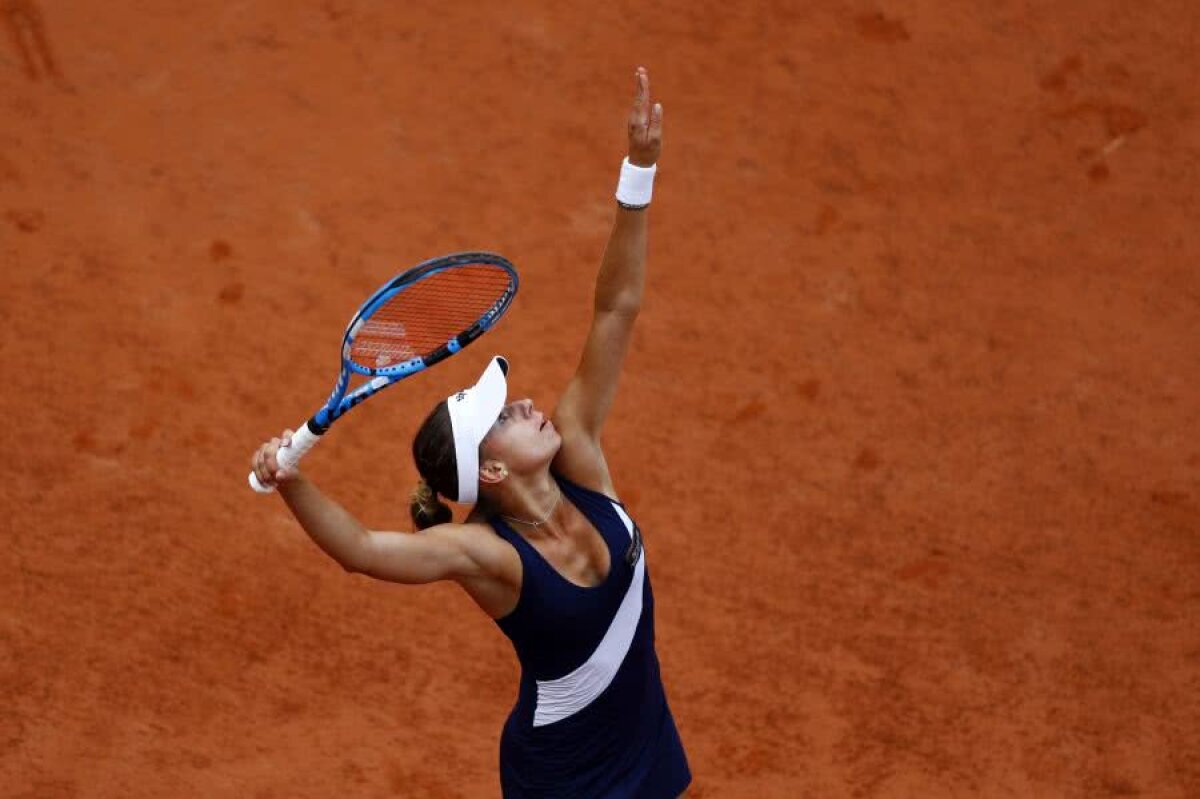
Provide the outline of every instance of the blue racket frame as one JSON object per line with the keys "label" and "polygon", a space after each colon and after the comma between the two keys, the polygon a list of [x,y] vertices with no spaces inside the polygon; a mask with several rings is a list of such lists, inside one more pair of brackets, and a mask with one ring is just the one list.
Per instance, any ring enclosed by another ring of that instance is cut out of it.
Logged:
{"label": "blue racket frame", "polygon": [[[312,433],[322,435],[334,421],[375,393],[400,380],[422,371],[460,351],[493,326],[508,309],[519,287],[519,279],[513,263],[498,254],[483,251],[458,253],[430,259],[408,270],[381,287],[365,301],[346,326],[341,349],[341,373],[326,404],[306,422]],[[367,368],[353,362],[350,355],[356,334],[371,316],[397,293],[439,272],[469,264],[487,264],[503,268],[509,273],[511,280],[509,287],[478,321],[431,353],[401,363],[379,368]],[[371,378],[348,394],[347,390],[353,373]]]}

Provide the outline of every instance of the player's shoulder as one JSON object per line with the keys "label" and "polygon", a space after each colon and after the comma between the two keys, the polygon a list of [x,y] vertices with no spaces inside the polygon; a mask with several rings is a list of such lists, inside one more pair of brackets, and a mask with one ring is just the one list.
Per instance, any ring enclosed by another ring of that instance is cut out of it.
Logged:
{"label": "player's shoulder", "polygon": [[[488,580],[498,580],[501,585],[519,588],[523,570],[520,556],[513,544],[501,537],[487,521],[471,518],[456,526],[454,534],[469,557]],[[495,608],[489,604],[484,608],[495,617]],[[471,588],[465,585],[470,593]],[[511,608],[511,603],[505,606]]]}
{"label": "player's shoulder", "polygon": [[434,525],[419,531],[419,534],[443,538],[458,541],[466,541],[499,539],[492,527],[485,519],[468,518],[462,522],[451,522]]}
{"label": "player's shoulder", "polygon": [[453,528],[454,534],[461,536],[482,537],[491,540],[501,540],[486,517],[472,515],[460,523],[455,523],[447,526]]}
{"label": "player's shoulder", "polygon": [[433,526],[421,532],[445,538],[460,547],[478,562],[491,561],[497,558],[503,558],[510,552],[515,553],[511,545],[495,532],[486,519],[472,517],[460,523],[450,523]]}

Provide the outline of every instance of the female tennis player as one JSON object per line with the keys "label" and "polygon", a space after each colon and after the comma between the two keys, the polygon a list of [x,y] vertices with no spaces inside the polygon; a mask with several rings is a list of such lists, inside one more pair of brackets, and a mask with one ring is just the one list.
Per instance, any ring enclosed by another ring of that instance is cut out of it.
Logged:
{"label": "female tennis player", "polygon": [[[274,485],[312,540],[347,570],[402,584],[455,580],[511,640],[522,668],[518,700],[503,729],[500,746],[500,779],[506,799],[673,799],[682,796],[692,776],[665,694],[654,644],[654,603],[639,529],[617,497],[600,442],[643,293],[648,207],[661,144],[662,106],[650,102],[648,72],[637,69],[635,100],[628,119],[629,149],[618,181],[616,219],[596,280],[593,321],[577,369],[550,418],[527,399],[507,401],[507,360],[495,356],[474,385],[457,392],[435,406],[414,438],[413,455],[422,480],[414,494],[411,514],[420,534],[370,531],[294,469],[279,471],[274,453],[290,440],[290,431],[258,448],[251,465],[262,484]],[[464,523],[456,524],[440,496],[471,507]]]}

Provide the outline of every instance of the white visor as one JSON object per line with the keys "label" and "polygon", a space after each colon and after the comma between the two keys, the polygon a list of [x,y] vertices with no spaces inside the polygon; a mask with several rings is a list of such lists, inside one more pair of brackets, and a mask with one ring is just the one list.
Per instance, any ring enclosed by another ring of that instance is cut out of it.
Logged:
{"label": "white visor", "polygon": [[505,404],[507,392],[506,376],[508,369],[507,359],[496,355],[485,369],[482,375],[474,386],[455,393],[446,398],[453,432],[458,481],[458,493],[457,502],[467,504],[475,503],[478,496],[479,472],[479,448],[482,441],[498,417]]}

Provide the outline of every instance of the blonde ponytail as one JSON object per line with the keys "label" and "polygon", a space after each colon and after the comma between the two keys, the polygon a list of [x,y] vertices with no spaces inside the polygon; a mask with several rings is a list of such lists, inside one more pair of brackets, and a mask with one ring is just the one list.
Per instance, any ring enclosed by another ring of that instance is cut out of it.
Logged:
{"label": "blonde ponytail", "polygon": [[410,514],[417,530],[423,530],[438,524],[443,524],[452,521],[452,512],[449,506],[439,500],[437,492],[422,478],[411,495]]}

